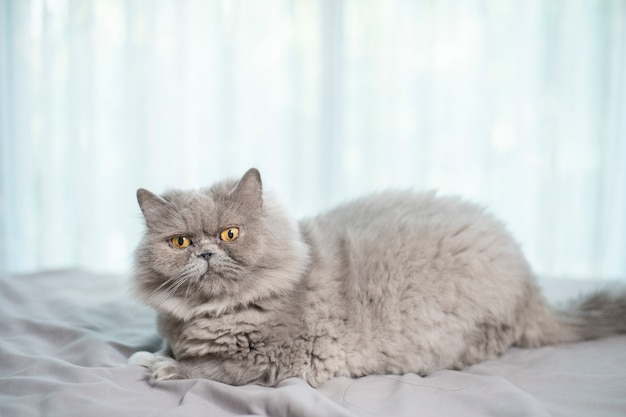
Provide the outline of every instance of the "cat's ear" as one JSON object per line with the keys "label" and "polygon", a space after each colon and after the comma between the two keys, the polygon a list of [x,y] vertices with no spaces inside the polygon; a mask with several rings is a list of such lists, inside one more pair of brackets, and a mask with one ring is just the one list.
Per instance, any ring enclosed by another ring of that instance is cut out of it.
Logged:
{"label": "cat's ear", "polygon": [[254,168],[247,171],[230,194],[232,198],[236,199],[237,201],[251,209],[255,209],[260,210],[262,207],[262,184],[260,174],[258,170]]}
{"label": "cat's ear", "polygon": [[147,190],[141,188],[137,190],[137,199],[145,219],[148,227],[156,223],[163,217],[163,213],[168,211],[171,204],[161,197]]}

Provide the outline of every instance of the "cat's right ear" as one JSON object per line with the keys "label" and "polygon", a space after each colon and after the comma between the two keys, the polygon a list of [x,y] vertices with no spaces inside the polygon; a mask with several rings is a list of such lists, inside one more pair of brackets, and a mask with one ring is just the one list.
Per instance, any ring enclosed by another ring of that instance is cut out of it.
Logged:
{"label": "cat's right ear", "polygon": [[170,203],[161,197],[147,190],[141,188],[137,190],[137,200],[149,228],[153,224],[157,223],[158,219],[162,217],[164,211],[168,210]]}
{"label": "cat's right ear", "polygon": [[244,175],[233,190],[231,191],[230,196],[251,210],[261,210],[263,200],[262,195],[262,183],[259,171],[254,168],[250,168]]}

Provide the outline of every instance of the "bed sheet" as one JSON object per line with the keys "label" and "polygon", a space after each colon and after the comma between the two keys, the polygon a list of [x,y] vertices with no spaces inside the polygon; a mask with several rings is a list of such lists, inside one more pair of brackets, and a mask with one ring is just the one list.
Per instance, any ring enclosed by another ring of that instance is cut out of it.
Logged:
{"label": "bed sheet", "polygon": [[[533,349],[512,348],[500,358],[475,365],[461,371],[441,371],[424,378],[414,374],[370,376],[358,379],[336,378],[315,390],[298,378],[287,379],[276,388],[253,386],[234,387],[208,380],[165,381],[151,387],[145,380],[143,368],[126,365],[127,359],[136,350],[156,350],[161,344],[154,327],[154,313],[133,300],[126,277],[77,271],[57,271],[26,275],[6,275],[0,277],[0,417],[36,416],[104,416],[108,417],[171,416],[357,416],[626,416],[626,336],[618,336],[600,340]],[[591,288],[592,283],[562,280],[541,281],[549,297],[555,302]]]}

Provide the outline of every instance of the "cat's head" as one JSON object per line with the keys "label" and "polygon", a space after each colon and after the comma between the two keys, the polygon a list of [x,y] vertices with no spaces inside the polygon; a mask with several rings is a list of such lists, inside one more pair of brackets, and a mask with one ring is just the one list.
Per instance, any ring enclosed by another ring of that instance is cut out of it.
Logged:
{"label": "cat's head", "polygon": [[190,191],[171,191],[159,196],[143,189],[138,189],[137,198],[146,222],[147,231],[136,252],[135,267],[135,282],[138,295],[149,305],[185,320],[196,314],[218,314],[287,292],[302,275],[308,264],[308,250],[301,238],[297,226],[270,197],[263,193],[260,175],[256,169],[251,169],[238,181],[223,181],[209,188]]}

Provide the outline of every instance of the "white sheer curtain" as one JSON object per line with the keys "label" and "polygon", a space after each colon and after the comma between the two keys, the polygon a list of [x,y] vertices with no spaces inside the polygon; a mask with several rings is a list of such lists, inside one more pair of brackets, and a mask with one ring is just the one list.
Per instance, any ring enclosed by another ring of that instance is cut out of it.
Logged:
{"label": "white sheer curtain", "polygon": [[386,187],[432,189],[463,195],[487,206],[510,226],[539,274],[583,278],[626,278],[626,3],[621,1],[508,0],[321,1],[0,0],[0,271],[79,267],[116,272],[126,271],[143,226],[135,200],[135,188],[200,187],[227,176],[240,175],[250,166],[260,167],[267,189],[274,190],[296,215],[311,215],[346,199]]}

